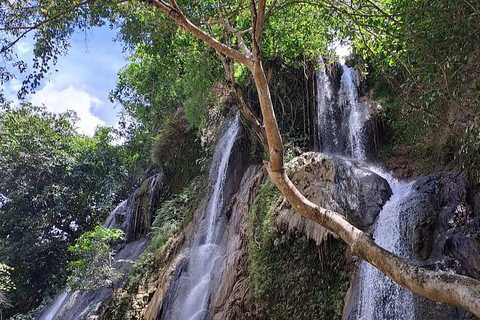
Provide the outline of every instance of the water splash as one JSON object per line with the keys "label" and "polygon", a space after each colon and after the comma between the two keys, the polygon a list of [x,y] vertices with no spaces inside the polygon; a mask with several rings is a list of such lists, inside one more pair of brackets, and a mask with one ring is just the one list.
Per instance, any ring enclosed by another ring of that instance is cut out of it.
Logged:
{"label": "water splash", "polygon": [[[377,269],[363,260],[359,266],[358,275],[360,282],[360,292],[357,311],[354,318],[359,320],[386,319],[411,320],[415,319],[414,310],[414,297],[413,293],[397,285]],[[411,195],[415,192],[412,187],[414,181],[406,183],[394,179],[391,175],[371,166],[370,170],[378,174],[388,181],[392,189],[392,195],[381,211],[373,228],[373,235],[377,244],[387,250],[405,259],[409,260],[413,259],[413,255],[409,247],[404,244],[400,236],[400,225],[401,213],[407,211],[410,204]]]}
{"label": "water splash", "polygon": [[51,320],[55,319],[56,316],[60,309],[63,305],[66,299],[69,294],[69,290],[67,289],[60,294],[55,298],[52,304],[46,311],[42,313],[42,316],[38,319],[41,320]]}
{"label": "water splash", "polygon": [[224,254],[224,249],[219,242],[225,226],[225,215],[223,211],[225,205],[224,190],[227,174],[228,164],[233,146],[240,129],[240,124],[237,117],[228,122],[219,142],[216,147],[209,174],[209,184],[213,186],[209,199],[200,222],[194,234],[193,244],[184,262],[177,268],[181,268],[180,274],[171,288],[166,300],[164,309],[161,319],[168,320],[204,320],[208,315],[209,300],[212,290],[212,279],[215,273],[219,273],[219,266]]}

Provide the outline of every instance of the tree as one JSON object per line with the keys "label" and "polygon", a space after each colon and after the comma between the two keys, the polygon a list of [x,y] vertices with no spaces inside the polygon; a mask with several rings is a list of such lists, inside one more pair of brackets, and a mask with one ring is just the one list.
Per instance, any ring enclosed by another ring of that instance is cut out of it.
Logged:
{"label": "tree", "polygon": [[0,263],[0,320],[2,319],[3,314],[3,310],[4,308],[8,308],[12,306],[9,299],[7,295],[9,291],[13,290],[15,288],[12,282],[10,275],[11,268],[6,265],[2,263]]}
{"label": "tree", "polygon": [[94,290],[105,287],[110,287],[113,291],[116,281],[123,275],[115,267],[115,261],[114,259],[115,251],[110,247],[118,241],[125,240],[123,231],[119,229],[108,229],[99,225],[92,231],[88,231],[78,238],[75,244],[69,247],[69,251],[78,259],[70,261],[69,266],[70,275],[67,281],[68,286],[74,290]]}
{"label": "tree", "polygon": [[[285,173],[284,164],[282,138],[279,131],[269,88],[268,78],[263,65],[263,47],[265,31],[272,16],[286,8],[294,9],[304,4],[291,1],[263,0],[215,2],[209,1],[191,3],[185,2],[154,0],[138,0],[143,6],[137,7],[132,0],[125,5],[142,10],[152,6],[165,15],[157,17],[164,26],[171,27],[172,21],[214,49],[218,54],[233,89],[237,95],[239,109],[268,152],[269,161],[265,162],[270,178],[297,212],[337,234],[351,249],[352,253],[363,258],[400,285],[421,295],[437,301],[463,307],[480,317],[480,282],[474,279],[439,271],[431,271],[414,265],[379,247],[369,235],[352,225],[339,214],[317,206],[304,197],[296,188]],[[98,12],[106,16],[112,12],[112,5],[107,5],[102,1],[89,1],[67,6],[57,6],[54,10],[49,8],[48,15],[42,16],[32,25],[32,29],[47,30],[59,35],[47,25],[53,20],[66,22],[59,17],[73,15],[76,9],[80,9],[78,15],[84,16],[86,7],[92,8],[92,17],[98,18]],[[262,119],[258,118],[245,103],[240,89],[235,83],[235,73],[240,65],[251,73],[257,90],[261,111]],[[318,1],[314,5],[323,10],[337,9],[339,13],[343,2]],[[372,1],[364,0],[355,4],[359,8],[365,5],[372,9]],[[11,47],[8,43],[1,52],[7,52]],[[66,35],[62,34],[64,40]]]}
{"label": "tree", "polygon": [[111,145],[110,129],[100,128],[93,138],[79,135],[73,128],[77,117],[71,112],[56,115],[48,112],[44,108],[25,104],[18,108],[10,108],[0,111],[0,183],[0,254],[2,261],[15,268],[11,272],[11,277],[17,288],[12,294],[12,300],[17,308],[28,307],[38,303],[44,290],[62,284],[68,256],[68,247],[84,232],[92,229],[98,223],[103,221],[112,208],[113,204],[126,197],[126,191],[121,189],[124,182],[125,158],[120,147]]}

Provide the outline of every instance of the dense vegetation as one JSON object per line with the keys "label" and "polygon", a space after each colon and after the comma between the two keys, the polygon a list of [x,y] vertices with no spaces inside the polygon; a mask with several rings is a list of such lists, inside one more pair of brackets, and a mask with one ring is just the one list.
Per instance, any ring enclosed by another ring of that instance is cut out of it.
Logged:
{"label": "dense vegetation", "polygon": [[0,216],[0,254],[2,262],[13,268],[11,275],[16,287],[10,297],[17,307],[21,307],[25,310],[37,304],[38,292],[61,285],[65,278],[64,272],[68,259],[67,248],[84,232],[91,229],[98,223],[103,222],[108,213],[117,202],[124,197],[129,188],[126,177],[129,157],[121,147],[116,147],[111,144],[113,137],[110,129],[100,128],[92,138],[79,135],[74,129],[76,116],[72,113],[52,114],[41,108],[25,104],[21,107],[4,109],[0,113],[0,142],[2,149],[0,156],[0,194],[2,198]]}
{"label": "dense vegetation", "polygon": [[277,188],[270,181],[266,181],[261,187],[250,211],[248,225],[248,271],[252,287],[246,300],[244,310],[239,310],[235,319],[341,319],[343,307],[343,298],[348,287],[345,252],[345,245],[337,240],[326,241],[321,248],[301,234],[288,234],[274,226],[274,211],[278,204],[283,199]]}
{"label": "dense vegetation", "polygon": [[377,3],[370,1],[370,5],[366,12],[357,15],[351,8],[342,8],[345,15],[352,18],[351,24],[357,52],[366,66],[360,69],[370,72],[374,97],[383,101],[386,108],[384,116],[388,129],[387,153],[383,157],[400,156],[404,162],[415,163],[417,174],[435,171],[448,166],[463,170],[473,185],[480,184],[480,148],[479,128],[480,106],[480,57],[479,47],[480,41],[480,5],[478,1],[459,0],[447,1],[412,1],[398,0]]}
{"label": "dense vegetation", "polygon": [[[34,73],[26,77],[20,92],[21,98],[40,85],[42,78],[68,48],[68,41],[75,29],[85,29],[106,24],[119,28],[119,37],[131,55],[129,65],[120,72],[117,87],[111,92],[111,99],[122,104],[126,111],[119,134],[127,141],[121,146],[113,146],[112,129],[100,128],[92,139],[79,135],[74,131],[75,116],[71,113],[53,115],[40,108],[26,104],[18,108],[4,107],[0,114],[0,261],[0,306],[7,306],[6,293],[15,304],[15,311],[25,311],[37,305],[44,290],[63,283],[68,259],[67,248],[83,233],[92,229],[104,219],[109,210],[135,186],[144,172],[152,172],[154,165],[164,167],[177,179],[171,191],[179,191],[191,178],[199,173],[206,154],[193,154],[186,168],[178,166],[177,156],[182,156],[186,149],[176,150],[169,147],[178,143],[188,149],[203,150],[196,136],[205,125],[205,115],[216,94],[212,86],[242,89],[233,101],[240,104],[243,97],[255,115],[259,117],[257,93],[247,69],[219,54],[149,6],[131,0],[119,5],[110,1],[88,1],[84,2],[19,0],[1,2],[0,28],[7,36],[0,38],[1,54],[5,62],[0,67],[0,83],[4,83],[15,77],[12,68],[27,71],[27,62],[18,60],[13,51],[14,39],[22,36],[25,26],[35,26]],[[275,109],[285,141],[295,147],[309,147],[311,137],[309,103],[313,90],[311,75],[319,54],[333,56],[328,46],[336,38],[349,43],[354,47],[356,68],[366,76],[372,90],[372,97],[382,101],[388,142],[381,151],[382,158],[394,157],[408,159],[408,166],[417,163],[419,173],[434,171],[447,165],[464,171],[474,187],[480,185],[480,2],[473,0],[434,1],[424,0],[417,1],[395,0],[346,2],[333,0],[319,0],[306,3],[284,1],[266,21],[262,39],[262,56],[271,87]],[[226,0],[223,12],[219,13],[213,1],[202,1],[185,7],[195,23],[218,39],[235,47],[241,47],[240,38],[214,17],[223,19],[237,30],[247,30],[251,22],[247,3]],[[290,257],[286,243],[306,252],[313,249],[307,241],[299,237],[272,245],[278,235],[261,233],[265,242],[255,261],[270,261],[270,250],[285,259]],[[182,218],[175,216],[168,220],[176,226],[184,224]],[[186,121],[173,113],[181,108]],[[0,90],[0,104],[8,105]],[[244,40],[251,47],[252,39],[247,35]],[[257,299],[258,310],[267,310]],[[171,225],[161,222],[159,229]]]}

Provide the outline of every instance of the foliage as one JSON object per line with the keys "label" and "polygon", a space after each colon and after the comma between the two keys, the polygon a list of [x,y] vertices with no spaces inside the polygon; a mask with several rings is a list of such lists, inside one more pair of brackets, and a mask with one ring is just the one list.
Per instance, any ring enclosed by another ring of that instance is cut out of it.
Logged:
{"label": "foliage", "polygon": [[203,149],[194,129],[189,127],[188,123],[180,109],[176,114],[176,117],[167,121],[164,126],[155,139],[152,151],[152,162],[166,169],[171,178],[170,189],[174,193],[181,189],[203,169],[201,160],[207,155],[204,149]]}
{"label": "foliage", "polygon": [[67,249],[78,259],[69,262],[69,268],[70,275],[67,282],[69,287],[75,290],[93,290],[105,287],[112,287],[122,274],[116,270],[114,256],[116,252],[112,249],[112,245],[119,241],[125,240],[123,231],[119,229],[108,229],[98,224],[94,230],[85,233],[77,239],[76,244]]}
{"label": "foliage", "polygon": [[203,125],[203,114],[211,95],[211,88],[214,81],[219,80],[221,73],[220,65],[213,50],[181,29],[177,27],[164,16],[160,16],[153,8],[133,2],[128,2],[119,13],[125,18],[121,20],[119,37],[124,41],[126,47],[134,52],[130,57],[131,62],[119,73],[119,80],[116,87],[112,92],[110,98],[121,103],[124,107],[126,112],[147,128],[151,135],[155,135],[176,109],[183,105],[185,109],[185,115],[191,126],[199,128]]}
{"label": "foliage", "polygon": [[[307,75],[313,75],[315,63],[311,62],[306,62],[307,56],[303,57],[289,58],[289,64],[282,61],[271,64],[269,71],[271,75],[270,84],[270,89],[276,115],[278,116],[278,125],[284,139],[285,147],[289,145],[301,148],[306,151],[313,144],[312,140],[314,136],[312,132],[314,122],[312,113],[315,96],[313,91],[315,78]],[[251,79],[245,85],[245,90],[253,110],[259,110],[258,96]]]}
{"label": "foliage", "polygon": [[56,115],[47,112],[42,108],[26,104],[19,108],[6,109],[0,112],[0,168],[0,193],[1,197],[0,214],[0,255],[5,263],[13,267],[12,278],[17,288],[11,297],[19,309],[23,304],[36,305],[44,290],[60,284],[64,278],[63,274],[68,257],[67,248],[84,232],[93,228],[98,222],[103,221],[115,202],[124,196],[122,186],[125,166],[120,148],[111,144],[110,130],[102,128],[91,138],[79,135],[74,129],[76,117],[70,112]]}
{"label": "foliage", "polygon": [[465,135],[461,142],[461,146],[458,153],[458,157],[462,166],[462,169],[466,171],[470,180],[475,182],[480,183],[480,118],[475,118],[468,123],[465,131]]}
{"label": "foliage", "polygon": [[[18,0],[12,1],[8,0],[0,2],[0,26],[2,33],[0,40],[0,53],[3,57],[4,64],[0,69],[0,81],[2,85],[6,82],[15,78],[15,74],[25,74],[25,78],[21,81],[23,85],[18,94],[21,99],[29,92],[33,91],[38,87],[45,76],[58,61],[59,57],[67,53],[70,46],[69,40],[73,33],[79,30],[84,31],[92,27],[102,26],[109,22],[115,21],[115,9],[119,5],[111,1],[78,1],[74,3],[66,0],[44,0],[40,1],[34,0]],[[20,59],[14,50],[14,45],[30,31],[35,43],[33,51],[34,57],[31,63]],[[33,69],[31,73],[26,72]]]}
{"label": "foliage", "polygon": [[10,273],[12,269],[8,266],[2,263],[0,263],[0,315],[1,313],[3,308],[10,307],[11,307],[11,304],[9,300],[7,295],[9,291],[14,290],[15,288],[14,284],[11,279]]}
{"label": "foliage", "polygon": [[[414,2],[403,0],[373,2],[368,0],[355,2],[350,8],[347,4],[338,9],[351,21],[346,26],[344,33],[351,38],[356,47],[356,52],[362,57],[363,71],[372,72],[373,81],[387,82],[390,93],[395,99],[394,104],[387,103],[387,116],[390,121],[390,135],[395,137],[388,142],[395,144],[397,149],[405,149],[421,162],[424,157],[424,171],[437,170],[446,165],[461,165],[468,173],[480,164],[479,159],[473,156],[465,163],[466,144],[474,138],[472,130],[464,130],[480,117],[480,56],[478,50],[480,39],[480,5],[478,1],[470,0],[436,1],[423,0]],[[478,176],[472,176],[472,183],[479,183]]]}
{"label": "foliage", "polygon": [[341,319],[344,296],[348,287],[348,281],[345,268],[344,244],[337,240],[333,240],[325,245],[326,253],[322,254],[314,242],[299,234],[285,234],[282,230],[277,230],[273,223],[273,210],[282,198],[272,182],[267,181],[261,187],[250,210],[248,225],[249,230],[248,239],[248,270],[252,285],[249,301],[245,310],[238,315],[239,319],[318,319]]}

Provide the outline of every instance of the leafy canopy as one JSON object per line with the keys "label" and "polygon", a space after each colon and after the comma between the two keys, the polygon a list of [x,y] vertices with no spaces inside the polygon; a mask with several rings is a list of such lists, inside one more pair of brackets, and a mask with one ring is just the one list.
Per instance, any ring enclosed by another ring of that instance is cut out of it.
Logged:
{"label": "leafy canopy", "polygon": [[103,221],[115,203],[126,197],[125,182],[125,173],[128,172],[122,147],[111,145],[112,138],[109,129],[100,128],[93,138],[82,136],[75,131],[76,116],[71,112],[60,114],[48,113],[44,108],[25,104],[19,108],[11,108],[0,111],[0,176],[0,254],[3,262],[15,268],[10,273],[17,288],[11,297],[19,306],[30,300],[38,298],[38,293],[48,288],[54,287],[61,282],[68,258],[67,249],[82,233],[93,228],[97,223]]}

